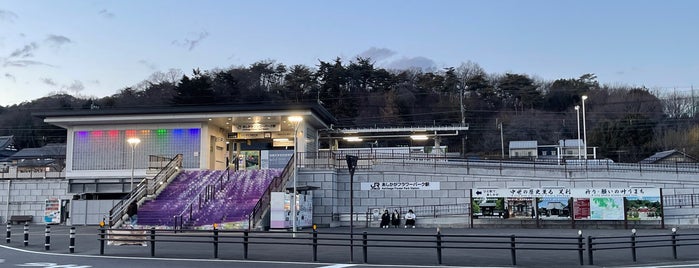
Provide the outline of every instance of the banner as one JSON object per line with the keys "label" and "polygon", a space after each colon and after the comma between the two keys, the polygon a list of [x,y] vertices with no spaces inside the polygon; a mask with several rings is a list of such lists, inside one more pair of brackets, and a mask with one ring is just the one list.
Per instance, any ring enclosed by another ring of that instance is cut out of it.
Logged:
{"label": "banner", "polygon": [[638,187],[620,188],[590,187],[592,188],[518,188],[478,189],[473,189],[473,197],[576,197],[580,198],[585,197],[628,197],[635,196],[639,197],[650,196],[660,196],[660,188],[642,188]]}

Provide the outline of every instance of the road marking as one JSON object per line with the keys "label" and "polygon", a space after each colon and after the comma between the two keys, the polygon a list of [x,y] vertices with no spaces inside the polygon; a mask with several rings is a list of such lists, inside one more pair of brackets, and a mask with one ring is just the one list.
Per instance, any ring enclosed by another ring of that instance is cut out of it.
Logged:
{"label": "road marking", "polygon": [[334,265],[318,267],[319,268],[339,268],[350,267],[357,266],[353,264],[336,264]]}

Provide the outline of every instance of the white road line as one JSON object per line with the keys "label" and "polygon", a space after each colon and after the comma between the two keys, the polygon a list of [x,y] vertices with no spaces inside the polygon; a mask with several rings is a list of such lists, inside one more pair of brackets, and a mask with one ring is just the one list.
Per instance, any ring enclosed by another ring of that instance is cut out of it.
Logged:
{"label": "white road line", "polygon": [[351,264],[336,264],[334,265],[318,267],[319,268],[342,268],[355,266],[357,265]]}
{"label": "white road line", "polygon": [[[0,245],[0,248],[26,253],[54,256],[93,258],[112,259],[142,260],[155,261],[177,261],[200,262],[210,262],[233,263],[265,263],[269,264],[310,265],[312,266],[325,265],[320,267],[330,267],[335,268],[356,266],[356,264],[339,264],[331,263],[309,262],[272,261],[246,260],[232,260],[210,259],[193,259],[173,258],[133,257],[113,256],[93,255],[69,254],[45,252],[33,251]],[[477,268],[483,266],[449,266],[427,265],[411,265],[367,264],[360,264],[364,267],[393,267],[428,268],[435,268],[454,267],[465,268]],[[491,268],[509,268],[507,267],[488,267]],[[337,265],[348,265],[346,266],[335,266]]]}
{"label": "white road line", "polygon": [[699,267],[699,263],[695,263],[693,264],[678,264],[672,265],[674,264],[666,265],[658,265],[640,266],[629,266],[629,268],[670,268],[689,267]]}

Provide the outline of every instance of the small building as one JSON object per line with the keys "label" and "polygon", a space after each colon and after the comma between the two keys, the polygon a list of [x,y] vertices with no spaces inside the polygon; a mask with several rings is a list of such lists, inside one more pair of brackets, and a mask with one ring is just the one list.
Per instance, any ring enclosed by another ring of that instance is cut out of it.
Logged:
{"label": "small building", "polygon": [[0,136],[0,173],[7,173],[12,162],[10,158],[13,154],[17,153],[17,149],[15,145],[14,136]]}
{"label": "small building", "polygon": [[695,163],[699,162],[696,158],[689,155],[681,151],[676,150],[672,149],[674,150],[669,150],[656,153],[653,155],[645,159],[640,161],[639,163],[644,164],[664,164],[687,163]]}
{"label": "small building", "polygon": [[17,167],[17,172],[61,172],[65,168],[66,150],[66,144],[48,144],[39,148],[26,148],[21,150],[9,157],[12,162],[12,165]]}
{"label": "small building", "polygon": [[537,158],[538,146],[537,141],[509,141],[509,158],[527,158],[532,159]]}

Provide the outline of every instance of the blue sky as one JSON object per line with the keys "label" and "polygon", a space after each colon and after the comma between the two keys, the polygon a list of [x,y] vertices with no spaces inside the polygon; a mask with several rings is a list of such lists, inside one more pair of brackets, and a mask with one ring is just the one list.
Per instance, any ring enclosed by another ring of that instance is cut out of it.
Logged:
{"label": "blue sky", "polygon": [[477,63],[489,73],[523,73],[547,80],[578,77],[585,73],[595,73],[602,84],[646,86],[657,90],[688,92],[692,86],[699,87],[699,55],[696,48],[699,43],[699,1],[408,1],[320,1],[130,1],[18,1],[0,0],[0,105],[5,106],[35,99],[59,91],[82,96],[102,97],[114,94],[126,87],[135,85],[157,71],[165,72],[173,67],[189,74],[194,67],[206,70],[251,64],[257,61],[270,59],[288,65],[301,64],[313,66],[320,60],[330,61],[337,57],[349,60],[359,55],[372,56],[379,67],[396,68],[411,66],[439,68],[456,67],[468,60]]}

